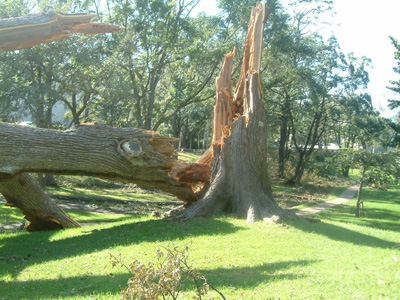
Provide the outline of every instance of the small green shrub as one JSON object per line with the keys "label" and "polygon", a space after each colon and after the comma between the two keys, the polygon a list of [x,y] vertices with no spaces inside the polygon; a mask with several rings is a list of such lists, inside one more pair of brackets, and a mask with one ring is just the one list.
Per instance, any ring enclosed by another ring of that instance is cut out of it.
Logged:
{"label": "small green shrub", "polygon": [[132,276],[128,281],[126,287],[121,290],[122,299],[138,299],[142,300],[153,299],[177,299],[185,284],[194,284],[196,288],[196,294],[192,299],[201,299],[208,291],[210,287],[219,294],[225,300],[223,294],[216,289],[209,283],[205,277],[200,275],[196,269],[192,268],[188,261],[188,247],[187,245],[181,250],[176,246],[172,248],[157,249],[157,263],[150,262],[146,265],[136,260],[129,264],[129,266],[123,263],[121,259],[110,254],[112,261],[112,267],[119,265],[127,269]]}

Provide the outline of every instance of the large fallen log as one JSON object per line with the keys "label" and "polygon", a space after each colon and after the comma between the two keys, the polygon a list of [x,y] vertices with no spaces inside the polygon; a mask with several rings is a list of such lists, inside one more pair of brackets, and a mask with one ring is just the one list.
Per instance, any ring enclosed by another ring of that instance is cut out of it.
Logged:
{"label": "large fallen log", "polygon": [[[195,189],[196,184],[203,185],[210,181],[210,168],[206,165],[178,161],[173,158],[174,147],[169,143],[178,139],[162,136],[155,132],[138,129],[126,128],[115,128],[104,125],[82,125],[66,131],[60,131],[23,126],[4,123],[0,123],[0,180],[0,191],[4,196],[10,206],[16,206],[25,212],[28,220],[36,225],[31,227],[35,229],[41,228],[39,219],[43,220],[43,229],[49,229],[48,221],[56,221],[53,228],[59,228],[58,224],[67,225],[72,224],[70,218],[64,218],[58,214],[58,209],[50,209],[31,210],[32,207],[48,206],[47,196],[43,193],[37,193],[28,201],[21,198],[16,185],[21,182],[19,174],[26,172],[77,175],[87,175],[119,181],[132,182],[145,187],[155,188],[175,195],[181,200],[188,204],[198,201]],[[28,177],[24,177],[21,189],[38,189]]]}
{"label": "large fallen log", "polygon": [[4,19],[0,19],[0,51],[6,51],[26,48],[34,46],[40,43],[46,43],[59,40],[66,39],[68,35],[73,33],[96,34],[121,31],[122,27],[105,23],[99,23],[89,22],[98,15],[94,14],[63,14],[52,11],[46,13],[35,15],[29,15],[16,18]]}
{"label": "large fallen log", "polygon": [[[6,125],[0,128],[2,147],[5,151],[6,157],[0,158],[3,171],[0,175],[0,193],[2,193],[7,201],[7,206],[14,206],[20,208],[30,222],[26,227],[30,231],[37,230],[76,227],[81,226],[74,221],[50,200],[41,188],[29,174],[21,173],[24,166],[20,169],[16,157],[10,159],[6,159],[7,155],[18,154],[25,155],[15,149],[21,150],[29,146],[30,140],[25,140],[25,136],[17,135],[19,140],[24,142],[25,146],[17,144],[13,145],[12,140],[14,133],[9,133],[13,128]],[[71,33],[97,34],[109,32],[116,32],[121,30],[121,27],[109,24],[89,22],[97,15],[91,14],[72,14],[66,15],[54,12],[50,12],[45,14],[35,15],[30,15],[18,18],[6,19],[0,20],[0,51],[14,50],[34,46],[40,43],[44,43],[64,39]],[[30,161],[29,156],[32,152],[26,155],[22,160]],[[38,160],[37,162],[43,163],[42,168],[46,169],[46,163]],[[21,132],[21,130],[15,130],[15,132]],[[42,138],[35,136],[39,140]],[[179,167],[184,170],[184,166]],[[11,161],[10,165],[6,164]],[[34,151],[38,149],[31,149]]]}
{"label": "large fallen log", "polygon": [[30,222],[25,225],[26,230],[31,231],[77,227],[81,226],[71,218],[50,199],[34,179],[29,175],[25,173],[22,173],[5,180],[0,181],[0,193],[2,193],[7,202],[5,206],[16,207],[21,209],[25,216]]}
{"label": "large fallen log", "polygon": [[197,198],[191,187],[193,183],[209,181],[208,167],[203,165],[178,161],[172,158],[174,151],[173,145],[169,143],[178,139],[162,136],[155,132],[138,129],[126,128],[115,128],[99,124],[78,126],[71,130],[63,131],[35,128],[4,123],[0,123],[0,173],[4,177],[24,172],[78,175],[87,175],[119,181],[133,182],[143,186],[159,189],[175,195],[181,200],[187,203],[195,202]]}

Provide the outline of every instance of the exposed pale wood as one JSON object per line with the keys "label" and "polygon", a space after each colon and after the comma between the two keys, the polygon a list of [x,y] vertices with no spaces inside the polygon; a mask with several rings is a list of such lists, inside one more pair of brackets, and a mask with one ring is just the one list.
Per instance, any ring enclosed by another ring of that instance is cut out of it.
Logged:
{"label": "exposed pale wood", "polygon": [[204,154],[198,159],[197,163],[202,164],[203,164],[207,165],[211,167],[212,157],[212,147],[209,147]]}
{"label": "exposed pale wood", "polygon": [[216,98],[214,108],[214,114],[213,131],[212,144],[217,143],[221,143],[224,135],[223,131],[224,127],[230,127],[232,123],[235,111],[233,105],[232,98],[233,98],[232,94],[233,88],[232,78],[233,60],[235,56],[235,50],[225,55],[225,57],[220,74],[217,78],[215,83],[216,87]]}
{"label": "exposed pale wood", "polygon": [[261,4],[257,2],[257,6],[252,8],[252,12],[249,25],[248,31],[245,42],[245,47],[241,73],[235,89],[234,99],[237,109],[237,111],[241,113],[241,110],[243,101],[245,86],[246,74],[255,72],[259,73],[260,71],[262,51],[262,45],[264,26],[266,19],[266,7],[265,3]]}
{"label": "exposed pale wood", "polygon": [[187,183],[191,185],[194,185],[198,183],[206,183],[210,182],[210,168],[207,164],[190,163],[179,161],[174,163],[169,175],[175,178],[182,183]]}
{"label": "exposed pale wood", "polygon": [[28,15],[23,17],[8,19],[0,19],[0,51],[6,51],[27,48],[42,43],[46,43],[59,40],[66,39],[69,33],[74,33],[97,34],[109,32],[119,32],[122,28],[118,26],[104,23],[93,23],[89,21],[98,15],[94,14],[62,14],[52,11],[47,13],[36,15]]}

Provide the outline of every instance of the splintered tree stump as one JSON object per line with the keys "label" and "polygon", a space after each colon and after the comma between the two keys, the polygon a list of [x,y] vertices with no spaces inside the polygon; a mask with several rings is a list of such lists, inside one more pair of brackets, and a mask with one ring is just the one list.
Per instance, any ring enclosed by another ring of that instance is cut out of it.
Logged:
{"label": "splintered tree stump", "polygon": [[263,28],[267,12],[265,5],[258,4],[252,11],[249,29],[246,38],[242,70],[233,96],[232,93],[233,85],[231,80],[233,60],[236,51],[226,54],[221,72],[216,81],[216,99],[214,109],[213,139],[211,148],[198,161],[212,166],[211,177],[211,182],[208,190],[203,198],[186,209],[179,215],[171,217],[171,220],[182,221],[201,216],[208,216],[224,212],[229,212],[241,217],[246,218],[249,223],[258,220],[275,220],[281,217],[295,217],[295,215],[279,207],[273,199],[268,175],[267,134],[266,114],[261,95],[261,81],[259,76],[261,61]]}
{"label": "splintered tree stump", "polygon": [[191,205],[178,216],[171,217],[171,219],[181,221],[201,216],[208,216],[224,212],[230,212],[240,217],[246,218],[249,223],[258,220],[273,220],[273,216],[288,217],[294,217],[294,215],[278,206],[272,197],[268,174],[266,132],[265,112],[259,93],[259,81],[257,72],[249,75],[246,81],[247,88],[245,92],[248,96],[245,101],[252,99],[245,116],[240,116],[231,124],[230,135],[225,137],[222,144],[218,143],[213,145],[213,175],[210,187],[203,199]]}

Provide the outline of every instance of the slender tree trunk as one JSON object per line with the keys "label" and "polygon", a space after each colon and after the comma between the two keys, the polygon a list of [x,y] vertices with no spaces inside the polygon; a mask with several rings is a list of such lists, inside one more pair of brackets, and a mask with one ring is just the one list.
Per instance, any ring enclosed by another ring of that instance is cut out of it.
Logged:
{"label": "slender tree trunk", "polygon": [[208,149],[209,145],[208,146],[208,142],[210,131],[210,120],[207,118],[206,124],[204,132],[203,141],[203,149]]}
{"label": "slender tree trunk", "polygon": [[305,167],[305,156],[304,152],[300,152],[299,155],[299,160],[296,166],[294,177],[294,182],[297,187],[299,187],[301,184],[301,180],[303,176]]}
{"label": "slender tree trunk", "polygon": [[358,188],[358,192],[356,206],[356,211],[355,215],[356,217],[360,217],[361,198],[361,196],[363,184],[364,183],[363,180],[361,180]]}
{"label": "slender tree trunk", "polygon": [[284,116],[281,121],[280,132],[280,138],[278,154],[278,175],[281,179],[282,178],[284,177],[285,169],[286,146],[287,140],[287,129],[288,121]]}
{"label": "slender tree trunk", "polygon": [[39,186],[43,189],[45,189],[46,185],[45,175],[47,174],[39,173],[38,174],[38,182]]}
{"label": "slender tree trunk", "polygon": [[350,166],[344,166],[346,167],[342,168],[342,173],[344,178],[349,178],[349,176]]}
{"label": "slender tree trunk", "polygon": [[278,176],[281,178],[285,177],[284,176],[285,170],[285,166],[287,154],[286,151],[289,138],[288,130],[289,122],[289,117],[288,117],[290,109],[290,97],[287,93],[285,96],[285,100],[283,108],[283,113],[281,117],[280,132],[280,139],[278,157]]}

